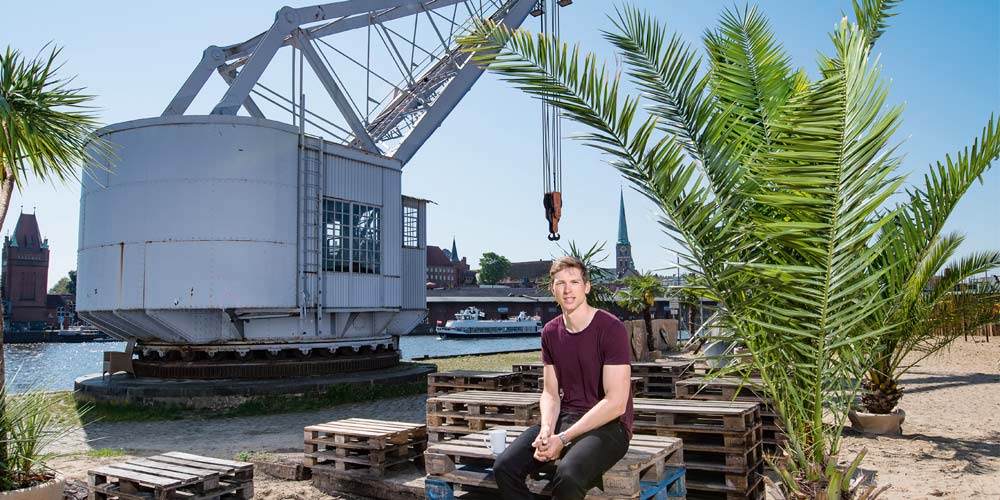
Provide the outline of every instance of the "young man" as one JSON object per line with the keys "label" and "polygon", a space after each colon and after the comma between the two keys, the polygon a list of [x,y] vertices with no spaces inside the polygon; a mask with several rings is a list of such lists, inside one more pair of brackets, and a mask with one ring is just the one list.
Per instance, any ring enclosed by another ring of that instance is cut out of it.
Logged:
{"label": "young man", "polygon": [[629,447],[633,415],[630,381],[629,339],[624,326],[614,315],[589,305],[586,299],[591,287],[584,262],[572,257],[564,257],[554,262],[550,270],[552,292],[562,309],[562,315],[545,324],[541,338],[544,369],[544,385],[541,397],[541,423],[531,427],[518,438],[494,462],[494,475],[503,498],[507,500],[526,500],[534,498],[526,486],[526,476],[537,471],[547,462],[561,458],[552,482],[554,498],[560,500],[583,499],[589,489],[600,482],[601,476],[624,456]]}

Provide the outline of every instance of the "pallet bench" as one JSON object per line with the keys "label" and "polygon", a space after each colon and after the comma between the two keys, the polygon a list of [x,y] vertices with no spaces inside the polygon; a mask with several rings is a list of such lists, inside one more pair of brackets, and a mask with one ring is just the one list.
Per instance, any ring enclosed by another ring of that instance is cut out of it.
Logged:
{"label": "pallet bench", "polygon": [[500,372],[466,370],[439,372],[427,374],[428,396],[432,397],[461,391],[472,390],[501,391],[514,392],[522,389],[522,374],[514,372]]}
{"label": "pallet bench", "polygon": [[665,360],[653,362],[633,362],[631,366],[632,375],[644,378],[644,397],[675,398],[675,382],[685,377],[694,361],[681,361]]}
{"label": "pallet bench", "polygon": [[737,402],[638,398],[633,400],[634,416],[633,429],[636,434],[648,434],[681,438],[684,444],[685,461],[688,472],[687,485],[689,499],[713,498],[721,494],[723,498],[763,500],[763,487],[760,473],[763,461],[763,438],[759,404],[751,402]]}
{"label": "pallet bench", "polygon": [[308,468],[327,467],[335,471],[358,473],[378,477],[383,476],[387,468],[421,458],[427,444],[427,430],[425,425],[400,422],[353,418],[304,427],[304,466]]}
{"label": "pallet bench", "polygon": [[427,428],[431,441],[441,441],[501,425],[530,426],[540,421],[540,394],[490,391],[465,391],[429,398],[426,403],[426,414]]}
{"label": "pallet bench", "polygon": [[739,378],[711,378],[705,379],[696,377],[678,381],[676,385],[678,399],[690,399],[703,400],[756,402],[760,404],[765,453],[779,454],[786,438],[782,430],[781,420],[770,401],[756,387],[762,386],[762,381],[758,378],[750,378],[745,381]]}
{"label": "pallet bench", "polygon": [[[685,468],[681,441],[675,438],[654,436],[634,436],[627,453],[618,463],[604,474],[601,488],[594,488],[587,495],[586,499],[683,499],[685,494]],[[495,458],[484,442],[486,436],[484,432],[468,435],[452,441],[430,445],[425,455],[425,464],[428,475],[425,484],[428,499],[439,500],[452,500],[456,489],[484,493],[491,498],[496,498],[497,488],[491,469]],[[536,494],[551,496],[546,476],[553,472],[558,461],[540,472],[541,479],[529,478],[528,487]],[[524,431],[525,427],[501,427],[508,431],[508,444]]]}
{"label": "pallet bench", "polygon": [[162,500],[180,498],[187,500],[217,499],[222,500],[253,499],[253,464],[213,458],[177,452],[170,453],[113,464],[88,471],[88,500]]}

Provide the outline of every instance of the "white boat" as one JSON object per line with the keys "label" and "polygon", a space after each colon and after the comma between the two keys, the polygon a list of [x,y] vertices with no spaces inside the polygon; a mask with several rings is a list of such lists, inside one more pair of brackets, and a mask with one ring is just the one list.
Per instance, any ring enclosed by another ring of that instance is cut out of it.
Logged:
{"label": "white boat", "polygon": [[524,311],[520,312],[516,318],[508,320],[484,320],[485,314],[474,307],[469,307],[455,314],[455,320],[450,320],[443,326],[436,327],[436,331],[441,338],[468,338],[491,337],[524,336],[531,336],[540,335],[543,325],[540,317],[527,315]]}

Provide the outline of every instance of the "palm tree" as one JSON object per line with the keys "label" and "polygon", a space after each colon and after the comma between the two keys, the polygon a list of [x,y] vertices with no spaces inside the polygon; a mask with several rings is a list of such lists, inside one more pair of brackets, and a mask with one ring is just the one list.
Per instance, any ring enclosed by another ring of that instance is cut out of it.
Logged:
{"label": "palm tree", "polygon": [[[110,159],[112,155],[108,145],[95,137],[94,132],[98,124],[92,108],[87,105],[94,97],[83,93],[82,89],[70,87],[72,79],[60,78],[57,74],[61,66],[56,61],[62,49],[53,47],[46,56],[40,55],[30,60],[23,57],[20,52],[8,46],[0,58],[0,169],[0,229],[2,229],[13,190],[23,188],[30,177],[43,182],[65,182],[77,179],[77,166]],[[4,379],[3,344],[0,336],[0,388]],[[3,330],[2,307],[0,303],[0,331]]]}
{"label": "palm tree", "polygon": [[666,293],[666,289],[658,277],[648,273],[646,274],[627,276],[620,281],[624,287],[619,292],[618,305],[627,310],[642,315],[646,332],[646,341],[648,352],[653,354],[656,350],[654,331],[652,325],[652,311],[656,297],[661,297]]}
{"label": "palm tree", "polygon": [[[875,340],[869,352],[871,364],[865,377],[862,404],[866,412],[877,414],[890,414],[904,395],[904,389],[900,384],[901,377],[925,358],[949,346],[954,340],[998,319],[996,308],[1000,301],[1000,284],[988,281],[965,283],[971,277],[1000,264],[1000,252],[982,252],[961,259],[938,276],[916,273],[908,281],[918,283],[899,291],[900,300],[880,320],[895,325],[889,332]],[[937,253],[952,254],[953,249]],[[883,290],[890,289],[893,284],[889,283]],[[946,260],[943,255],[937,262]]]}
{"label": "palm tree", "polygon": [[[662,226],[685,252],[701,296],[719,303],[716,324],[732,332],[746,347],[786,428],[788,461],[776,467],[782,480],[779,495],[794,498],[874,498],[874,486],[862,491],[852,477],[865,453],[861,453],[845,468],[836,465],[846,415],[870,363],[866,348],[895,325],[875,321],[897,298],[879,289],[893,268],[878,265],[892,241],[877,235],[896,220],[897,211],[881,210],[903,182],[891,137],[901,122],[902,107],[885,105],[888,90],[871,52],[896,2],[868,0],[854,5],[856,23],[841,19],[831,35],[832,53],[818,59],[819,78],[813,81],[804,70],[794,70],[766,21],[754,8],[725,10],[718,27],[704,34],[707,68],[695,50],[642,13],[629,8],[620,12],[605,37],[619,49],[627,75],[642,92],[643,108],[638,97],[622,97],[619,75],[608,72],[593,55],[585,56],[550,37],[515,31],[484,21],[462,41],[478,62],[529,94],[560,108],[566,117],[590,128],[580,139],[608,156],[610,162],[662,211]],[[982,171],[1000,152],[1000,131],[990,123],[970,154],[948,161],[940,173],[944,185],[963,171]]]}

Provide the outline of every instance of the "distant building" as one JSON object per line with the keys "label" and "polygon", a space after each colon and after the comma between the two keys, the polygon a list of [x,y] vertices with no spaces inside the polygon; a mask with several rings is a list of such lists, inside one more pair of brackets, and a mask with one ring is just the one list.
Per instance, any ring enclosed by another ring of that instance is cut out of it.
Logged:
{"label": "distant building", "polygon": [[47,283],[50,252],[47,239],[42,238],[35,214],[21,213],[15,228],[13,237],[5,235],[2,256],[2,282],[0,286],[4,309],[5,329],[19,330],[28,329],[56,328],[60,327],[59,318],[64,317],[63,326],[68,326],[76,323],[75,308],[75,296],[69,295],[47,294]]}
{"label": "distant building", "polygon": [[543,260],[519,262],[512,262],[506,277],[497,284],[513,287],[522,287],[531,288],[540,286],[548,275],[553,261],[549,259]]}
{"label": "distant building", "polygon": [[430,245],[427,246],[427,278],[428,288],[451,288],[475,283],[475,274],[471,273],[465,257],[458,259],[456,240],[453,238],[452,248],[449,250]]}
{"label": "distant building", "polygon": [[637,274],[631,252],[631,245],[628,238],[627,223],[625,214],[623,194],[620,191],[620,206],[618,236],[618,240],[616,246],[616,276],[619,278]]}

